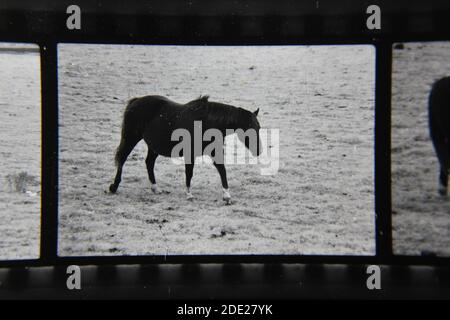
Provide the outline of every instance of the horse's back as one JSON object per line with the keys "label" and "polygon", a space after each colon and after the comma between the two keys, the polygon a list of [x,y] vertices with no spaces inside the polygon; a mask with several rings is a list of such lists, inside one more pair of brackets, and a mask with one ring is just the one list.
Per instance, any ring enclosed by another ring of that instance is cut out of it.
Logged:
{"label": "horse's back", "polygon": [[132,123],[145,123],[156,117],[156,116],[162,112],[167,112],[177,107],[177,103],[174,102],[165,97],[156,95],[150,95],[146,96],[130,99],[125,110],[125,120],[129,119]]}
{"label": "horse's back", "polygon": [[163,96],[155,95],[147,95],[149,96],[137,97],[130,100],[127,107],[127,111],[130,110],[146,110],[159,109],[165,106],[176,105],[176,103],[167,98]]}
{"label": "horse's back", "polygon": [[450,77],[445,77],[435,82],[432,87],[429,98],[429,106],[430,128],[432,134],[437,133],[445,136],[448,140],[450,137]]}
{"label": "horse's back", "polygon": [[125,112],[125,122],[129,122],[129,126],[133,126],[136,132],[145,140],[147,144],[154,152],[165,156],[169,156],[173,146],[171,139],[173,128],[171,124],[173,125],[183,107],[183,106],[163,96],[155,95],[149,95],[130,100]]}

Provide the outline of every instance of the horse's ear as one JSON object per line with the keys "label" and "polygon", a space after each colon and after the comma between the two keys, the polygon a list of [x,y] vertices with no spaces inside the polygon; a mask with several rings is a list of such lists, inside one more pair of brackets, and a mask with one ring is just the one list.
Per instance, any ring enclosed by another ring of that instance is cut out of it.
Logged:
{"label": "horse's ear", "polygon": [[255,112],[254,110],[254,115],[257,116],[259,112],[259,107]]}

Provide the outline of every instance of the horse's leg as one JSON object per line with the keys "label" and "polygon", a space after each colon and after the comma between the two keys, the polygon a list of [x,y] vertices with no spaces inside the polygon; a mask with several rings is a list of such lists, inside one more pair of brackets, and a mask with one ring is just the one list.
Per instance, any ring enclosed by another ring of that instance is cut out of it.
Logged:
{"label": "horse's leg", "polygon": [[151,182],[151,189],[154,194],[159,193],[158,190],[154,173],[154,167],[156,159],[158,156],[158,154],[154,152],[149,148],[148,149],[148,153],[146,159],[146,165],[150,182]]}
{"label": "horse's leg", "polygon": [[448,174],[449,176],[448,168],[444,167],[446,166],[441,166],[440,174],[439,181],[440,179],[439,191],[440,195],[444,196],[447,195],[448,185]]}
{"label": "horse's leg", "polygon": [[189,164],[185,164],[186,183],[187,191],[187,199],[189,200],[193,200],[194,197],[193,196],[190,190],[191,185],[191,181],[193,174],[194,164],[193,162]]}
{"label": "horse's leg", "polygon": [[448,189],[448,178],[450,167],[450,143],[445,138],[444,140],[440,145],[439,157],[440,165],[440,171],[439,180],[440,184],[439,187],[439,191],[440,195],[444,196],[447,195]]}
{"label": "horse's leg", "polygon": [[116,192],[121,181],[122,168],[127,159],[127,158],[133,149],[140,140],[140,138],[135,137],[133,138],[123,139],[123,136],[116,153],[117,170],[115,178],[113,184],[110,185],[109,189],[112,194]]}
{"label": "horse's leg", "polygon": [[[448,137],[446,141],[446,151],[447,149],[446,156],[446,165],[444,169],[445,170],[444,173],[445,177],[444,178],[444,184],[446,187],[447,190],[448,188],[448,182],[450,174],[450,136]],[[447,191],[446,189],[446,193],[447,195]]]}
{"label": "horse's leg", "polygon": [[226,203],[227,204],[231,204],[231,196],[228,190],[228,184],[227,180],[226,171],[224,164],[221,164],[214,162],[214,165],[218,171],[220,175],[223,189],[223,199]]}
{"label": "horse's leg", "polygon": [[448,174],[450,158],[450,154],[448,144],[444,136],[438,132],[433,128],[431,128],[435,131],[432,131],[432,138],[434,146],[439,162],[439,185],[438,190],[440,195],[443,196],[447,195],[448,183]]}
{"label": "horse's leg", "polygon": [[440,165],[439,172],[439,183],[438,190],[439,194],[443,196],[447,194],[448,180],[448,172],[449,166],[450,152],[448,144],[449,142],[445,135],[442,131],[442,125],[438,121],[438,116],[434,113],[432,113],[433,110],[440,109],[438,105],[433,104],[432,105],[430,101],[429,126],[431,139]]}
{"label": "horse's leg", "polygon": [[440,138],[433,141],[437,156],[439,160],[439,185],[438,190],[440,195],[444,197],[447,193],[448,183],[448,169],[449,153],[446,145],[442,138]]}

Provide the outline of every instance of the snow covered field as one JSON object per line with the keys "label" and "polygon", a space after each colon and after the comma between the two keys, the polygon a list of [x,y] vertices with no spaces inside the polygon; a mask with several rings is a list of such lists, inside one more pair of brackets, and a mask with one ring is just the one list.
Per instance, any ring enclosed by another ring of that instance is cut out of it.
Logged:
{"label": "snow covered field", "polygon": [[428,97],[432,84],[437,80],[450,74],[450,43],[436,42],[428,43],[412,43],[406,44],[403,50],[393,50],[392,107],[392,185],[393,229],[394,251],[397,254],[418,255],[423,254],[450,255],[450,199],[438,196],[438,162],[429,133],[428,120]]}
{"label": "snow covered field", "polygon": [[[252,254],[354,254],[371,255],[375,253],[374,183],[374,86],[375,49],[370,46],[211,47],[88,45],[64,44],[58,46],[59,86],[59,255]],[[196,198],[193,202],[186,201],[184,183],[184,166],[176,166],[168,158],[158,157],[155,168],[156,178],[164,194],[156,195],[151,193],[145,165],[146,145],[142,140],[129,157],[124,169],[123,178],[117,194],[106,192],[115,174],[113,156],[120,139],[121,121],[126,101],[133,97],[152,94],[162,95],[183,104],[203,94],[210,94],[210,100],[234,105],[253,111],[260,107],[259,120],[262,127],[280,129],[280,167],[276,175],[262,176],[257,165],[228,165],[227,172],[233,204],[227,207],[223,202],[219,175],[211,165],[203,164],[195,166],[191,190]]]}
{"label": "snow covered field", "polygon": [[0,43],[0,68],[1,72],[0,91],[0,165],[1,169],[0,178],[0,259],[14,259],[37,258],[39,254],[40,221],[41,139],[40,57],[37,45]]}

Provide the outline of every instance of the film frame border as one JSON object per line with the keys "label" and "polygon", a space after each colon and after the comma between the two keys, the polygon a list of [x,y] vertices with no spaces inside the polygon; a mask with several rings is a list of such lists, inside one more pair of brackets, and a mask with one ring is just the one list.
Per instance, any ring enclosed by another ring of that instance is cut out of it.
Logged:
{"label": "film frame border", "polygon": [[[251,299],[256,302],[263,299],[279,306],[280,300],[289,300],[288,307],[294,302],[297,309],[297,299],[317,300],[330,299],[353,299],[357,300],[378,299],[398,299],[413,298],[442,299],[450,295],[448,268],[427,266],[380,266],[381,286],[380,290],[369,290],[366,286],[367,274],[365,265],[280,264],[170,264],[168,265],[90,265],[81,267],[82,283],[80,290],[68,290],[66,283],[68,275],[65,266],[0,269],[0,280],[3,284],[0,288],[0,299],[97,299],[146,299],[159,300],[156,307],[175,309],[181,303],[193,303],[200,300],[202,304],[217,305],[230,299]],[[160,300],[172,300],[171,304]]]}
{"label": "film frame border", "polygon": [[[387,1],[379,1],[379,7],[388,9],[382,20],[383,26],[381,30],[368,30],[365,25],[367,15],[364,10],[367,5],[353,1],[361,11],[355,10],[350,13],[343,12],[336,14],[324,13],[319,9],[314,12],[282,14],[285,7],[276,14],[268,14],[264,6],[271,7],[272,0],[262,1],[260,13],[252,15],[251,6],[238,14],[223,14],[218,6],[211,9],[213,13],[195,14],[195,6],[186,14],[162,13],[138,15],[137,23],[123,24],[131,14],[119,15],[113,12],[103,13],[103,8],[95,8],[80,0],[80,5],[91,9],[82,18],[88,25],[80,30],[70,31],[65,28],[65,3],[48,11],[36,9],[26,10],[26,6],[9,10],[0,10],[0,17],[9,23],[0,24],[0,39],[10,42],[31,42],[39,45],[41,57],[42,113],[42,178],[40,258],[31,260],[12,260],[0,261],[1,267],[52,266],[75,264],[88,265],[186,263],[294,263],[317,264],[370,264],[447,266],[450,261],[450,257],[431,257],[394,255],[392,251],[390,148],[390,123],[392,44],[400,42],[450,40],[450,24],[447,18],[450,14],[450,5],[441,0],[439,10],[430,2],[426,13],[414,11],[400,13],[401,4],[389,5]],[[376,252],[375,256],[341,255],[228,255],[134,256],[101,256],[57,257],[58,211],[58,125],[57,43],[125,44],[226,45],[310,45],[366,44],[376,46],[375,130],[375,184]],[[297,20],[301,21],[301,29],[290,34],[282,33],[282,25]],[[211,23],[223,31],[211,35],[202,32]],[[175,11],[183,8],[182,1]],[[406,1],[413,4],[421,1]],[[228,7],[228,12],[236,9]]]}

